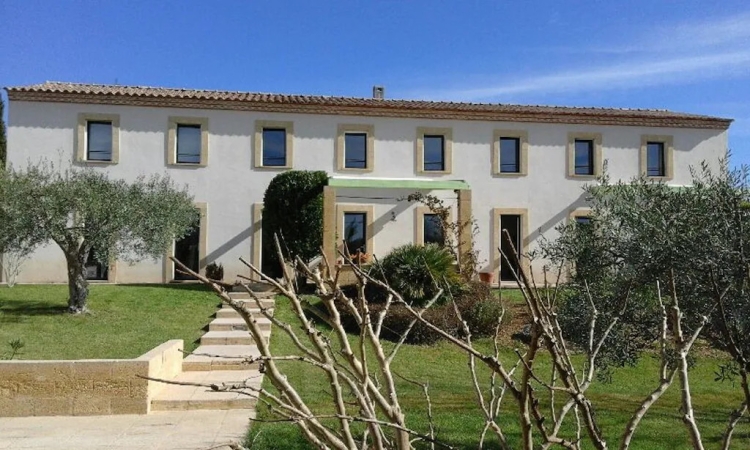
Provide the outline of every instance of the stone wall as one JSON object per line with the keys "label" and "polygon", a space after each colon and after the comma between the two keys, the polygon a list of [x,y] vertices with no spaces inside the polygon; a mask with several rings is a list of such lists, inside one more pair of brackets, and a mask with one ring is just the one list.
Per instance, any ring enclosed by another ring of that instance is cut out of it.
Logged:
{"label": "stone wall", "polygon": [[173,378],[182,371],[182,351],[184,344],[182,340],[170,340],[136,359],[122,360],[74,360],[26,361],[22,360],[0,361],[0,417],[76,415],[145,414],[149,412],[151,399],[164,388],[164,384],[139,378],[143,376],[167,379]]}

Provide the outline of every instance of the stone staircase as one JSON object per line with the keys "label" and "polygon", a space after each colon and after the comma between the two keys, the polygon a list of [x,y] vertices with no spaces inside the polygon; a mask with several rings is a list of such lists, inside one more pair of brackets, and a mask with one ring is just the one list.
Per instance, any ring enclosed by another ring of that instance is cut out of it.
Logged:
{"label": "stone staircase", "polygon": [[[172,381],[187,383],[221,384],[245,382],[254,387],[260,387],[263,378],[256,363],[249,364],[246,359],[260,354],[258,349],[243,319],[229,306],[222,304],[209,326],[208,330],[201,338],[199,347],[183,360],[183,372]],[[257,401],[252,397],[235,392],[215,392],[203,387],[188,385],[177,385],[169,384],[151,402],[151,411],[253,409]],[[271,322],[261,314],[254,300],[245,292],[233,292],[229,295],[235,300],[242,301],[261,327],[266,341],[270,338]],[[261,292],[256,295],[262,297],[262,307],[272,309],[274,305],[274,292]]]}

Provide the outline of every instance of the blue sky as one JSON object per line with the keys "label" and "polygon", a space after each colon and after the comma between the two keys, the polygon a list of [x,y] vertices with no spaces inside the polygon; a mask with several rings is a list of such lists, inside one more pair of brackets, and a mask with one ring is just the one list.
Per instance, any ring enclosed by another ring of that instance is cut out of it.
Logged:
{"label": "blue sky", "polygon": [[511,1],[326,1],[210,1],[0,0],[0,86],[23,85],[47,80],[329,95],[370,96],[373,83],[385,85],[388,98],[419,98],[464,101],[669,109],[734,118],[729,138],[734,164],[750,163],[750,4],[747,0]]}

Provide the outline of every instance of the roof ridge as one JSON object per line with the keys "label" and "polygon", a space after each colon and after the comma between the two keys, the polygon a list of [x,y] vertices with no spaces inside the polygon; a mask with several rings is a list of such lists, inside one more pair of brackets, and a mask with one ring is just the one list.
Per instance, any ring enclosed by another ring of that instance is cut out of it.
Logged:
{"label": "roof ridge", "polygon": [[[132,89],[140,89],[174,91],[188,91],[214,94],[218,93],[252,95],[263,95],[274,96],[337,99],[368,100],[376,100],[369,97],[340,95],[287,93],[255,91],[176,87],[129,84],[110,84],[47,80],[43,83],[21,86],[6,87],[11,90],[41,87],[48,85],[65,86],[88,87]],[[381,102],[401,102],[458,105],[485,106],[521,107],[589,110],[647,111],[656,112],[672,112],[671,110],[660,108],[645,108],[623,107],[563,105],[547,104],[531,104],[495,102],[480,102],[445,100],[436,100],[400,98],[377,99]]]}

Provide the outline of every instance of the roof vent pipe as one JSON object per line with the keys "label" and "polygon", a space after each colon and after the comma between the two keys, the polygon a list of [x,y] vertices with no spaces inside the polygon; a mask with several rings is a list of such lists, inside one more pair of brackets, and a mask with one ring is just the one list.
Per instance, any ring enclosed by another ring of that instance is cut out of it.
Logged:
{"label": "roof vent pipe", "polygon": [[384,99],[384,93],[385,89],[384,86],[379,86],[375,85],[377,86],[373,86],[373,92],[372,97],[375,99]]}

